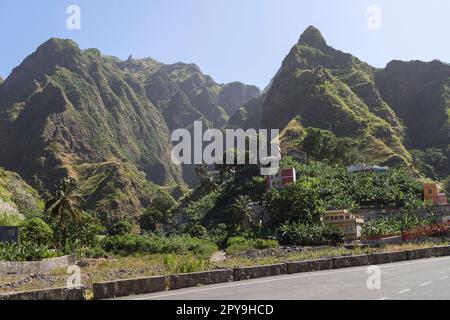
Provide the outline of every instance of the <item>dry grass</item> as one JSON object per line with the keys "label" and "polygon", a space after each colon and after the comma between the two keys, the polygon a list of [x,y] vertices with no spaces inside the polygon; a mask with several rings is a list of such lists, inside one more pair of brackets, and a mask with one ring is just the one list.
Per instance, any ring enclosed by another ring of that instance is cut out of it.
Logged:
{"label": "dry grass", "polygon": [[[119,257],[115,259],[103,260],[85,260],[85,265],[81,268],[82,272],[82,284],[90,289],[93,283],[123,279],[128,279],[170,274],[164,263],[164,255],[146,255],[148,256],[124,257]],[[351,250],[341,247],[334,247],[315,249],[314,248],[308,249],[300,253],[284,254],[274,256],[257,258],[251,258],[240,256],[230,256],[224,261],[210,264],[209,269],[224,268],[232,268],[242,266],[263,265],[279,263],[291,261],[301,261],[344,256],[358,255],[382,252],[390,252],[433,247],[437,244],[430,243],[423,243],[421,244],[389,245],[383,248],[378,248],[374,249],[368,248]],[[0,276],[0,293],[16,291],[22,291],[42,289],[56,287],[65,287],[68,275],[65,269],[60,269],[47,274],[34,276],[25,275],[21,276]],[[15,283],[14,287],[5,287],[8,284]]]}
{"label": "dry grass", "polygon": [[388,245],[382,248],[357,248],[353,250],[347,249],[343,247],[331,247],[319,249],[313,249],[315,248],[307,249],[300,253],[296,253],[280,255],[276,255],[268,257],[256,257],[232,256],[228,257],[226,261],[221,262],[217,267],[230,268],[245,266],[266,265],[287,262],[312,260],[345,256],[351,256],[385,252],[404,251],[414,249],[430,248],[437,245],[433,243],[422,243],[420,244]]}

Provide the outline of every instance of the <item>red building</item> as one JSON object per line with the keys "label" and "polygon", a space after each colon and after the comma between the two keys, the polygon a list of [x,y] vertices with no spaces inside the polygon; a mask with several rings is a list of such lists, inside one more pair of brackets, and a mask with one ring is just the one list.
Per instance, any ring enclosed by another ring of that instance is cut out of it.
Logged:
{"label": "red building", "polygon": [[296,172],[294,168],[287,168],[283,169],[280,169],[277,175],[269,176],[266,177],[266,188],[268,191],[274,189],[281,189],[287,185],[290,184],[296,183]]}

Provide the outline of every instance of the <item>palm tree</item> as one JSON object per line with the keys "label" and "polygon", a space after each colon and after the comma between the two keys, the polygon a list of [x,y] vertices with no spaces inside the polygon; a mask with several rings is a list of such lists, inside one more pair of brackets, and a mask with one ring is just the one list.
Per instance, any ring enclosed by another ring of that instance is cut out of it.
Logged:
{"label": "palm tree", "polygon": [[232,216],[232,221],[238,229],[251,226],[255,220],[255,216],[251,207],[251,199],[247,196],[241,196],[236,199],[235,203],[231,206]]}
{"label": "palm tree", "polygon": [[215,181],[214,180],[211,176],[207,175],[201,179],[200,186],[201,189],[207,194],[209,194],[217,192],[219,188]]}
{"label": "palm tree", "polygon": [[197,165],[195,168],[195,173],[197,177],[201,179],[207,176],[208,172],[208,166],[205,164],[200,164],[202,165]]}
{"label": "palm tree", "polygon": [[62,244],[62,236],[68,224],[73,221],[77,221],[81,220],[82,210],[80,206],[84,199],[82,198],[80,190],[73,179],[69,178],[65,178],[61,180],[61,185],[58,187],[54,197],[46,203],[45,210],[46,212],[50,213],[51,217],[58,221],[59,233],[58,250],[61,250]]}

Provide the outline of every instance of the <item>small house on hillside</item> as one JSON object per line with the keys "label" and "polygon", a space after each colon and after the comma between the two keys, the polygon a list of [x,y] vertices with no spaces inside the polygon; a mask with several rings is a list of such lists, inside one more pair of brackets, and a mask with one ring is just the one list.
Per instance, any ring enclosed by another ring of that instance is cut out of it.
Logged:
{"label": "small house on hillside", "polygon": [[434,206],[443,206],[448,204],[447,194],[440,192],[439,184],[435,183],[426,183],[428,184],[424,184],[424,200],[425,202],[433,205]]}
{"label": "small house on hillside", "polygon": [[332,224],[335,224],[344,234],[346,240],[354,240],[359,239],[362,235],[362,228],[364,224],[364,219],[356,214],[351,213],[347,210],[335,210],[331,211],[327,211],[324,220]]}
{"label": "small house on hillside", "polygon": [[293,168],[286,168],[284,169],[280,169],[278,173],[275,175],[266,177],[266,190],[269,191],[273,189],[281,189],[290,184],[295,184],[297,180],[296,179],[296,170]]}

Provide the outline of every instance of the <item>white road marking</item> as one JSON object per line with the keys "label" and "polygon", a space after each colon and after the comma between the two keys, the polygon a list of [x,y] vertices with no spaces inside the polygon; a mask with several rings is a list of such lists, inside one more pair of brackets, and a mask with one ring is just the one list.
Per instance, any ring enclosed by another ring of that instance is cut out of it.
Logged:
{"label": "white road marking", "polygon": [[420,287],[424,287],[432,284],[432,282],[425,282],[427,283],[423,283],[418,286]]}
{"label": "white road marking", "polygon": [[445,276],[443,277],[442,277],[438,280],[445,280],[449,278],[449,276]]}
{"label": "white road marking", "polygon": [[383,297],[377,300],[381,301],[384,301],[390,299],[387,297]]}
{"label": "white road marking", "polygon": [[411,289],[407,288],[409,289],[405,289],[403,290],[398,292],[398,294],[403,294],[411,291]]}
{"label": "white road marking", "polygon": [[[133,301],[150,300],[154,299],[180,295],[196,293],[208,291],[220,290],[226,288],[250,286],[257,284],[269,283],[273,282],[282,281],[312,277],[317,277],[319,276],[346,273],[362,270],[367,270],[367,266],[363,266],[359,267],[353,268],[348,268],[343,270],[337,271],[303,274],[296,276],[281,277],[279,276],[273,279],[264,280],[256,281],[251,281],[243,283],[235,282],[228,285],[220,285],[216,287],[208,287],[206,288],[188,291],[169,293],[155,296],[132,299]],[[436,258],[430,258],[413,262],[378,265],[384,269],[393,269],[411,265],[422,264],[432,262],[436,262]],[[443,261],[450,260],[450,256],[446,258],[439,258],[438,257],[439,261]]]}

